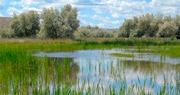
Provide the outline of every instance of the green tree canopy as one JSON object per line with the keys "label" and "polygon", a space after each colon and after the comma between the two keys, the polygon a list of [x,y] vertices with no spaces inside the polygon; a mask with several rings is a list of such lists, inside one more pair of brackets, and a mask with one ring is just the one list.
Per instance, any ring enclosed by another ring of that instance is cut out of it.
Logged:
{"label": "green tree canopy", "polygon": [[19,15],[14,14],[13,19],[11,25],[11,27],[13,31],[15,36],[20,37],[28,37],[36,35],[36,33],[40,30],[39,25],[39,18],[40,20],[38,12],[31,10],[33,11],[29,11],[28,13],[22,13]]}
{"label": "green tree canopy", "polygon": [[178,35],[180,35],[180,25],[179,20],[180,22],[180,17],[178,15],[174,18],[173,18],[170,16],[163,16],[162,14],[158,14],[154,16],[153,14],[148,14],[147,12],[147,14],[137,17],[135,16],[134,18],[125,20],[123,24],[120,26],[119,33],[119,37],[170,37]]}
{"label": "green tree canopy", "polygon": [[114,37],[113,33],[116,34],[112,31],[109,31],[101,29],[97,26],[92,27],[92,26],[89,25],[87,26],[80,27],[79,30],[78,28],[76,32],[74,32],[75,39],[88,38],[107,38]]}
{"label": "green tree canopy", "polygon": [[176,32],[178,29],[178,28],[175,23],[174,21],[169,21],[171,22],[167,21],[166,21],[162,24],[160,24],[158,33],[157,34],[158,37],[170,37],[175,36]]}
{"label": "green tree canopy", "polygon": [[68,37],[72,38],[73,36],[74,31],[76,31],[79,26],[80,21],[77,19],[78,13],[76,12],[78,12],[77,8],[74,8],[70,5],[68,4],[64,6],[61,10],[60,12],[58,9],[50,8],[51,9],[44,8],[42,14],[41,13],[42,22],[41,29],[38,35],[38,37],[43,38],[70,38]]}

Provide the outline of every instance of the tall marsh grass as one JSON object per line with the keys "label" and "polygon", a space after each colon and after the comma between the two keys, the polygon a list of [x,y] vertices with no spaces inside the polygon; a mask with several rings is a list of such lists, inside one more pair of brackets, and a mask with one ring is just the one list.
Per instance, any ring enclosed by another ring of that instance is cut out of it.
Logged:
{"label": "tall marsh grass", "polygon": [[[46,57],[36,57],[31,55],[36,52],[47,52],[66,51],[70,51],[88,49],[98,49],[121,48],[137,48],[139,52],[141,51],[146,52],[146,48],[151,48],[153,47],[152,51],[164,55],[168,55],[172,57],[180,57],[180,50],[179,41],[175,41],[171,43],[170,41],[156,40],[150,39],[152,40],[132,39],[114,39],[113,41],[105,39],[101,39],[101,41],[93,40],[89,41],[89,40],[74,41],[70,40],[45,40],[47,41],[39,40],[35,40],[29,39],[23,40],[19,39],[15,41],[11,39],[6,41],[0,40],[0,94],[3,95],[11,94],[12,95],[28,95],[26,94],[41,95],[51,94],[58,95],[65,95],[69,94],[76,95],[80,95],[84,94],[89,95],[99,94],[110,95],[122,95],[139,94],[137,95],[154,94],[149,89],[148,92],[146,86],[150,86],[154,90],[153,75],[150,82],[146,80],[141,80],[137,77],[138,82],[134,83],[133,85],[128,87],[126,79],[123,72],[124,68],[123,68],[125,64],[119,64],[115,66],[120,68],[114,68],[112,64],[111,69],[110,75],[111,74],[119,73],[120,74],[113,79],[120,78],[123,80],[119,83],[119,87],[117,90],[116,86],[111,85],[103,86],[104,81],[100,80],[96,83],[91,83],[87,80],[82,83],[77,79],[77,75],[80,69],[75,63],[73,63],[71,59],[67,58],[61,60],[57,59],[50,59]],[[168,89],[172,86],[167,86],[166,83],[160,89],[158,93],[160,95],[169,94],[180,94],[180,92],[176,92],[170,93],[175,89]],[[98,67],[101,67],[102,62]],[[157,44],[159,46],[153,46]],[[176,77],[179,79],[179,76]],[[166,80],[166,77],[163,78]]]}

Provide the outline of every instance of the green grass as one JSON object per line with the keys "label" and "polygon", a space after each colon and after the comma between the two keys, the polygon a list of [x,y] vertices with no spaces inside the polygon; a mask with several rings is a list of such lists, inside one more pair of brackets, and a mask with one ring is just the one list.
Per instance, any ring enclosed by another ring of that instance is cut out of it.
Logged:
{"label": "green grass", "polygon": [[[167,39],[125,39],[101,39],[100,40],[96,39],[86,39],[75,41],[69,39],[63,40],[59,39],[55,40],[47,39],[49,40],[44,40],[36,39],[38,40],[28,39],[1,39],[0,44],[0,94],[5,95],[10,94],[10,90],[13,94],[26,95],[30,86],[33,88],[32,91],[33,94],[49,94],[49,85],[53,83],[57,83],[53,91],[56,95],[61,94],[59,95],[65,94],[80,95],[85,94],[89,95],[96,94],[100,94],[100,91],[104,91],[104,94],[109,94],[113,95],[118,94],[125,94],[132,93],[135,86],[139,89],[139,94],[144,94],[143,86],[139,86],[138,83],[131,87],[127,88],[126,83],[126,78],[121,84],[120,92],[116,90],[113,86],[107,86],[107,88],[104,88],[101,86],[103,82],[99,81],[98,85],[93,84],[93,86],[86,89],[82,86],[83,87],[78,87],[74,89],[69,88],[74,85],[74,81],[78,83],[76,79],[69,81],[69,76],[75,72],[70,69],[66,68],[70,66],[70,59],[65,59],[60,62],[64,65],[54,64],[54,60],[52,60],[46,57],[43,58],[39,57],[35,57],[31,55],[34,53],[41,52],[41,51],[45,52],[68,51],[82,50],[91,49],[104,49],[119,48],[123,48],[127,49],[136,48],[140,52],[146,52],[146,49],[150,48],[152,53],[158,53],[162,55],[166,55],[175,58],[180,58],[180,41],[176,40],[172,41]],[[114,53],[110,55],[121,57],[134,57],[133,54]],[[166,94],[166,86],[160,90],[159,94]],[[112,73],[120,73],[119,71],[120,69],[116,69],[119,70],[114,72],[112,68]],[[88,81],[85,81],[83,85],[88,84]],[[77,73],[79,68],[76,68]],[[121,69],[123,69],[121,66],[120,65]]]}
{"label": "green grass", "polygon": [[133,54],[129,54],[117,53],[114,53],[110,54],[110,55],[118,57],[134,57],[134,55]]}

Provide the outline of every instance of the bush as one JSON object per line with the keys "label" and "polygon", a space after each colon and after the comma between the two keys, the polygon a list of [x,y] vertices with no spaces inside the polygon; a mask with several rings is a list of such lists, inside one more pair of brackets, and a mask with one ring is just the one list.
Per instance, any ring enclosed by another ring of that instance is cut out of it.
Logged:
{"label": "bush", "polygon": [[30,37],[36,35],[39,31],[40,30],[39,23],[40,23],[39,18],[40,20],[38,12],[31,10],[33,11],[29,11],[28,13],[22,13],[19,15],[14,14],[14,16],[11,23],[11,28],[14,33],[15,36],[20,37]]}
{"label": "bush", "polygon": [[169,21],[171,22],[167,21],[166,21],[162,24],[160,24],[158,33],[157,34],[158,37],[170,37],[175,36],[176,32],[178,29],[178,28],[175,23],[174,21]]}
{"label": "bush", "polygon": [[41,29],[38,35],[39,38],[73,38],[73,34],[77,29],[79,26],[79,22],[81,22],[77,19],[78,11],[75,7],[74,9],[71,5],[65,5],[61,10],[61,11],[55,8],[55,9],[52,8],[48,9],[44,8],[42,14],[41,13],[42,21]]}
{"label": "bush", "polygon": [[75,39],[88,38],[109,38],[114,37],[113,33],[115,32],[110,31],[102,30],[104,29],[99,29],[99,27],[98,26],[92,27],[90,25],[88,26],[79,28],[74,34]]}
{"label": "bush", "polygon": [[0,38],[10,38],[14,36],[13,34],[14,34],[12,30],[10,29],[1,29],[0,32]]}
{"label": "bush", "polygon": [[175,18],[173,18],[170,16],[163,16],[162,14],[158,14],[155,16],[152,14],[147,14],[137,17],[133,17],[135,18],[125,20],[121,27],[120,25],[119,33],[118,37],[172,37],[176,35],[180,35],[180,29],[179,24],[180,26],[179,20],[180,22],[180,16],[177,15]]}

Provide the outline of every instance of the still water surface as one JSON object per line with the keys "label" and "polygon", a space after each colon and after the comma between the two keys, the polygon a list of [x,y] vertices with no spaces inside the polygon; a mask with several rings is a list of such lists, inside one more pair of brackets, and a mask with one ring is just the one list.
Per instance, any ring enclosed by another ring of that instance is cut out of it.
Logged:
{"label": "still water surface", "polygon": [[[126,84],[126,89],[129,89],[133,87],[133,89],[134,93],[138,92],[139,88],[138,87],[142,88],[144,89],[146,93],[157,94],[166,84],[166,90],[171,92],[168,93],[171,94],[175,94],[180,93],[180,59],[174,58],[170,58],[170,57],[157,54],[149,53],[143,53],[133,52],[122,49],[112,49],[108,50],[80,50],[72,52],[62,52],[42,53],[33,54],[36,56],[48,57],[50,61],[52,61],[55,63],[59,64],[63,63],[63,62],[65,58],[69,60],[71,64],[69,67],[72,71],[70,73],[68,78],[67,79],[74,82],[75,84],[71,87],[75,89],[78,87],[84,86],[84,89],[88,89],[88,87],[94,87],[94,85],[99,85],[100,83],[100,87],[105,89],[111,87],[118,91],[122,87],[122,83]],[[120,57],[116,57],[109,54],[114,53],[134,54],[136,56],[132,58]],[[55,84],[51,84],[50,88],[51,93],[53,93],[54,85]],[[103,89],[102,92],[103,94]]]}

